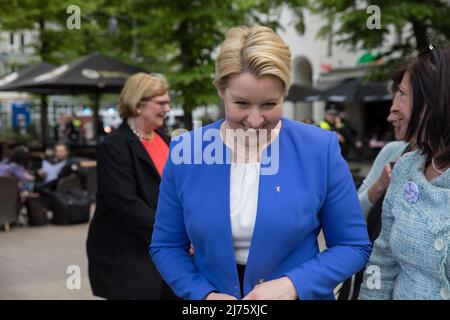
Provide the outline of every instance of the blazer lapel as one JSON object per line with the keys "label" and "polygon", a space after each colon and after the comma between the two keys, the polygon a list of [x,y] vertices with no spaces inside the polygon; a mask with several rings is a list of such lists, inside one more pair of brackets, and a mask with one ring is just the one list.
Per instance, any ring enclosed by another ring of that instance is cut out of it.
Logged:
{"label": "blazer lapel", "polygon": [[[280,186],[280,172],[270,175],[260,175],[258,194],[258,204],[255,224],[251,241],[244,279],[244,294],[250,292],[253,288],[249,287],[249,284],[256,284],[261,280],[265,280],[263,276],[270,273],[270,264],[266,263],[267,259],[271,260],[267,255],[266,249],[274,239],[270,237],[268,232],[270,228],[273,215],[277,214],[282,206],[278,196],[283,186]],[[282,130],[276,140],[279,144]],[[262,162],[267,163],[267,155],[264,153],[265,157]],[[281,154],[279,160],[281,163]]]}
{"label": "blazer lapel", "polygon": [[[211,194],[214,199],[214,206],[212,211],[216,212],[217,222],[223,230],[223,237],[221,243],[218,247],[222,248],[222,258],[223,272],[228,279],[234,279],[233,283],[229,283],[230,286],[229,291],[239,295],[238,289],[231,284],[234,283],[238,285],[239,281],[234,251],[234,247],[231,222],[230,207],[230,172],[231,166],[228,161],[223,164],[214,165],[210,177],[210,181],[208,185],[208,189],[204,194]],[[224,156],[228,150],[225,143],[223,147]]]}
{"label": "blazer lapel", "polygon": [[140,141],[131,130],[126,122],[125,118],[122,124],[121,128],[126,136],[134,153],[142,160],[148,164],[155,172],[159,177],[159,172],[158,172],[156,167],[152,160],[148,154],[145,148]]}

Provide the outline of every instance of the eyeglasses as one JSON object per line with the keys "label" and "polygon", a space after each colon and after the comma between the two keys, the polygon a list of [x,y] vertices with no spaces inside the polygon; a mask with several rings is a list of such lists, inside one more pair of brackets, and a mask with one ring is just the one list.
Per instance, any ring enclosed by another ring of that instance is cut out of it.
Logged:
{"label": "eyeglasses", "polygon": [[[170,107],[170,100],[168,101],[154,101],[154,103],[159,105],[162,109],[163,108],[169,105]],[[146,103],[153,100],[154,97],[150,97],[146,96],[147,97],[142,97],[140,101],[142,103]]]}
{"label": "eyeglasses", "polygon": [[152,97],[146,96],[144,97],[142,97],[140,101],[143,102],[147,102],[152,100]]}
{"label": "eyeglasses", "polygon": [[418,57],[420,58],[428,54],[431,54],[432,58],[431,62],[435,65],[437,65],[439,61],[439,58],[437,50],[436,50],[432,44],[429,44],[429,45],[422,49],[419,54]]}

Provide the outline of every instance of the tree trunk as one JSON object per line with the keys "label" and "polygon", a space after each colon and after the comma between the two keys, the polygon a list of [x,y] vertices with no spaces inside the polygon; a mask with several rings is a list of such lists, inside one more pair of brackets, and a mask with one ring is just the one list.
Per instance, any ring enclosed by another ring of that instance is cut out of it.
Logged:
{"label": "tree trunk", "polygon": [[46,39],[44,35],[45,29],[45,22],[44,18],[39,18],[38,22],[39,28],[39,35],[40,43],[39,54],[42,61],[48,61],[48,44]]}
{"label": "tree trunk", "polygon": [[[178,33],[176,34],[182,35],[178,40],[180,48],[182,71],[186,71],[192,68],[192,64],[190,60],[191,54],[191,47],[189,41],[189,37],[183,35],[187,35],[189,31],[188,21],[184,20],[180,24],[178,28]],[[188,130],[192,130],[192,111],[195,106],[191,105],[189,95],[194,93],[182,91],[182,93],[184,100],[183,108],[184,112],[184,117],[185,128]]]}
{"label": "tree trunk", "polygon": [[47,136],[48,126],[47,109],[48,111],[47,102],[47,96],[45,95],[41,95],[40,108],[41,128],[41,145],[44,150],[47,146]]}
{"label": "tree trunk", "polygon": [[100,94],[99,92],[95,92],[93,96],[93,120],[94,136],[96,144],[99,145],[99,130],[102,128],[99,128],[100,117],[99,113],[100,105]]}
{"label": "tree trunk", "polygon": [[185,125],[185,129],[190,130],[192,130],[193,126],[192,125],[193,120],[192,116],[192,112],[187,112],[186,109],[187,109],[184,105],[183,107],[184,111],[184,115],[183,117]]}

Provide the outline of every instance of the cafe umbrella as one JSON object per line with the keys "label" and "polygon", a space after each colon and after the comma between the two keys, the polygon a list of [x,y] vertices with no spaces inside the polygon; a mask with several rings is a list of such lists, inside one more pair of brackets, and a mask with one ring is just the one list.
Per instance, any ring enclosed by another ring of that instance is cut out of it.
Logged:
{"label": "cafe umbrella", "polygon": [[[1,78],[0,79],[0,91],[20,91],[16,89],[31,79],[39,75],[47,72],[55,68],[55,65],[47,62],[42,62],[37,64],[29,66],[19,71],[13,72]],[[47,102],[47,96],[48,90],[43,89],[34,91],[34,93],[39,94],[41,102],[41,106],[40,110],[41,114],[41,120],[42,144],[45,148],[46,139],[47,117],[46,119],[47,112],[46,108]]]}
{"label": "cafe umbrella", "polygon": [[350,78],[336,85],[329,89],[323,91],[320,95],[319,101],[320,100],[345,103],[346,102],[355,102],[364,103],[378,101],[388,101],[392,99],[392,95],[388,90],[385,84],[373,82],[365,82],[359,78]]}
{"label": "cafe umbrella", "polygon": [[288,94],[286,98],[285,99],[286,101],[290,101],[295,103],[298,102],[311,102],[320,100],[321,95],[321,91],[312,87],[296,84],[294,84],[290,86]]}
{"label": "cafe umbrella", "polygon": [[135,73],[145,71],[141,68],[133,65],[126,64],[120,61],[106,56],[99,53],[92,53],[73,62],[58,67],[21,82],[8,91],[21,91],[34,93],[63,94],[71,95],[84,94],[92,94],[94,98],[94,126],[96,127],[99,121],[99,114],[98,116],[100,96],[103,93],[116,93],[120,92],[127,78]]}

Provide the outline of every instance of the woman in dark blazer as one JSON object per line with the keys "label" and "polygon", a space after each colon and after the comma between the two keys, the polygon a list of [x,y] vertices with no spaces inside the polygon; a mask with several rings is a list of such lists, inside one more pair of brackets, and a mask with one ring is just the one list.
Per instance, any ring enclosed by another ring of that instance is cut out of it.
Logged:
{"label": "woman in dark blazer", "polygon": [[163,282],[155,268],[148,253],[148,247],[151,237],[158,197],[162,171],[168,155],[169,137],[163,134],[161,128],[164,123],[164,116],[169,110],[168,82],[160,75],[139,73],[128,78],[119,98],[119,110],[123,121],[122,125],[108,136],[98,149],[98,189],[96,199],[96,211],[90,226],[87,242],[87,251],[89,262],[89,275],[93,294],[109,299],[159,299]]}

